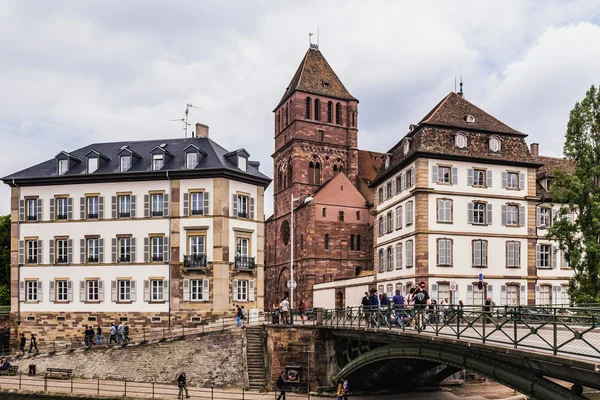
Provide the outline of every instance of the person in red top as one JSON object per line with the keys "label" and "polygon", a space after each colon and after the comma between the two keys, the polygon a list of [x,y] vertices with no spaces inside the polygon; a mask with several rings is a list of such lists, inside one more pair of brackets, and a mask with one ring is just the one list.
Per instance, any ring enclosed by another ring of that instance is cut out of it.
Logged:
{"label": "person in red top", "polygon": [[304,316],[306,311],[306,305],[302,299],[299,306],[299,314],[302,321],[302,324],[305,324],[305,320]]}

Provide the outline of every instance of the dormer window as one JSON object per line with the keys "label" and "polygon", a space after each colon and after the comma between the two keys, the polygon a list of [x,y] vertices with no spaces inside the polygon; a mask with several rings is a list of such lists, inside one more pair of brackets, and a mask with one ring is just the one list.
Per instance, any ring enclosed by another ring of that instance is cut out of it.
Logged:
{"label": "dormer window", "polygon": [[475,123],[475,117],[472,115],[467,115],[466,120],[467,123]]}
{"label": "dormer window", "polygon": [[164,155],[162,154],[154,154],[153,157],[152,169],[155,170],[159,170],[163,168],[164,164]]}
{"label": "dormer window", "polygon": [[405,140],[404,147],[404,155],[407,155],[410,149],[410,144],[408,140]]}
{"label": "dormer window", "polygon": [[121,156],[120,161],[120,172],[124,172],[128,171],[131,167],[131,156],[129,155],[127,156]]}
{"label": "dormer window", "polygon": [[238,158],[238,168],[245,172],[247,171],[247,158],[240,156]]}
{"label": "dormer window", "polygon": [[496,136],[492,136],[489,142],[489,149],[493,152],[499,152],[501,149],[501,145],[500,138]]}
{"label": "dormer window", "polygon": [[455,144],[457,148],[463,149],[467,147],[467,139],[464,133],[458,133],[455,138]]}
{"label": "dormer window", "polygon": [[86,161],[88,161],[87,170],[88,173],[92,173],[96,171],[98,168],[98,158],[96,157],[91,157]]}
{"label": "dormer window", "polygon": [[194,152],[190,152],[186,154],[186,169],[193,169],[197,166],[198,162],[198,153]]}
{"label": "dormer window", "polygon": [[384,163],[385,161],[385,168],[387,169],[389,167],[390,163],[390,157],[391,156],[387,155],[385,157]]}
{"label": "dormer window", "polygon": [[69,160],[67,159],[62,159],[58,161],[58,174],[60,175],[64,175],[69,169]]}

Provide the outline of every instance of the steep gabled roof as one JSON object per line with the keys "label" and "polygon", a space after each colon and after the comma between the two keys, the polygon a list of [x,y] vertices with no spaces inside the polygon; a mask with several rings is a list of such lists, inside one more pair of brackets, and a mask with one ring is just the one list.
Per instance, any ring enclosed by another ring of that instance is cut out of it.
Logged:
{"label": "steep gabled roof", "polygon": [[381,167],[383,160],[383,153],[376,152],[365,150],[358,150],[358,176],[365,181],[368,186],[376,177]]}
{"label": "steep gabled roof", "polygon": [[[452,91],[439,103],[420,121],[419,125],[426,124],[444,126],[482,131],[520,135],[526,136],[526,135],[510,127],[484,111],[470,102],[460,95]],[[467,122],[467,116],[474,116],[475,123]]]}
{"label": "steep gabled roof", "polygon": [[319,50],[316,48],[310,47],[306,53],[284,94],[280,102],[276,108],[285,102],[287,98],[297,91],[347,100],[356,100],[348,91]]}

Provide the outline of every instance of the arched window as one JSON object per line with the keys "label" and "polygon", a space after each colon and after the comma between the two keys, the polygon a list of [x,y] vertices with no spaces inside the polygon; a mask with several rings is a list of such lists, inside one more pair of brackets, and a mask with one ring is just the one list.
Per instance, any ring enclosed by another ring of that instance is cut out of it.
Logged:
{"label": "arched window", "polygon": [[332,101],[329,101],[327,105],[327,121],[328,123],[332,123],[333,121],[333,105]]}
{"label": "arched window", "polygon": [[278,133],[281,129],[281,111],[279,110],[277,115],[276,126],[276,130]]}
{"label": "arched window", "polygon": [[310,97],[307,97],[306,100],[306,113],[305,117],[306,119],[310,119],[311,117],[311,105],[312,101]]}
{"label": "arched window", "polygon": [[343,166],[343,162],[341,159],[337,159],[334,163],[333,168],[334,173],[336,174],[340,172],[343,172],[344,168]]}
{"label": "arched window", "polygon": [[320,101],[319,99],[315,99],[314,104],[314,120],[316,121],[320,121]]}
{"label": "arched window", "polygon": [[340,103],[336,103],[336,111],[335,109],[336,115],[336,123],[337,125],[341,125],[341,105]]}
{"label": "arched window", "polygon": [[356,251],[360,251],[361,249],[361,236],[360,234],[356,236]]}
{"label": "arched window", "polygon": [[309,172],[308,170],[309,176],[308,175],[309,180],[309,183],[314,184],[320,184],[321,182],[321,165],[318,158],[314,155],[313,157],[309,163]]}
{"label": "arched window", "polygon": [[287,126],[288,122],[288,111],[287,104],[284,109],[284,125]]}
{"label": "arched window", "polygon": [[293,171],[292,162],[291,158],[288,162],[288,167],[287,171],[288,179],[287,177],[288,185],[291,185],[293,181]]}
{"label": "arched window", "polygon": [[326,250],[329,249],[329,234],[325,234],[324,239],[324,247]]}
{"label": "arched window", "polygon": [[283,183],[283,175],[280,169],[278,172],[278,190],[282,190],[284,188]]}

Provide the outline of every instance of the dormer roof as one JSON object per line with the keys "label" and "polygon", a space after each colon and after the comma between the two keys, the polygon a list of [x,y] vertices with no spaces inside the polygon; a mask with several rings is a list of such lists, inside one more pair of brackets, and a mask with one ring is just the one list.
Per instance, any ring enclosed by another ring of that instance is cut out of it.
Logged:
{"label": "dormer roof", "polygon": [[96,154],[99,158],[103,158],[105,160],[110,161],[111,159],[111,158],[104,154],[93,149],[84,154],[86,158],[90,153]]}
{"label": "dormer roof", "polygon": [[76,156],[72,154],[65,151],[61,151],[57,155],[56,154],[54,158],[58,158],[61,156],[65,156],[70,159],[77,162],[81,162],[82,160]]}
{"label": "dormer roof", "polygon": [[157,145],[152,148],[149,152],[152,153],[156,150],[158,149],[159,150],[165,154],[171,156],[169,157],[174,157],[174,155],[166,149],[167,145],[166,143],[162,143],[159,145]]}
{"label": "dormer roof", "polygon": [[183,151],[186,152],[191,149],[196,151],[204,155],[207,155],[207,153],[203,150],[193,144],[190,144],[184,148]]}
{"label": "dormer roof", "polygon": [[128,145],[124,145],[126,146],[122,146],[121,148],[117,153],[117,155],[119,155],[123,152],[126,152],[133,156],[134,156],[139,159],[142,159],[143,157],[129,148]]}

